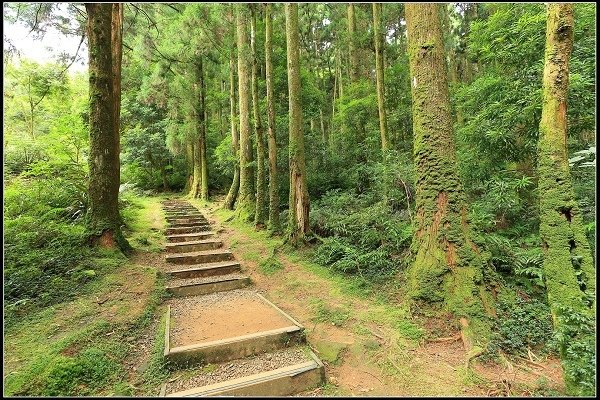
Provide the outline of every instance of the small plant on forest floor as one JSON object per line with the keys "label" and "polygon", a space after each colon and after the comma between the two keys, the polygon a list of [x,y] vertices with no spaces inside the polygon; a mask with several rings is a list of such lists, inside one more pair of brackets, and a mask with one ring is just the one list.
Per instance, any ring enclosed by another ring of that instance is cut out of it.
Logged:
{"label": "small plant on forest floor", "polygon": [[482,359],[493,359],[499,350],[514,355],[527,355],[527,348],[543,352],[550,352],[551,348],[547,345],[551,340],[553,332],[550,310],[546,303],[522,292],[518,294],[513,290],[506,290],[499,293],[497,304],[497,317],[490,342]]}
{"label": "small plant on forest floor", "polygon": [[278,259],[273,257],[269,257],[259,263],[259,271],[263,274],[269,276],[274,274],[279,271],[284,269],[283,265]]}
{"label": "small plant on forest floor", "polygon": [[350,316],[350,312],[346,309],[336,307],[330,308],[320,300],[313,303],[316,304],[315,317],[312,319],[317,322],[329,322],[334,325],[341,326],[348,320]]}

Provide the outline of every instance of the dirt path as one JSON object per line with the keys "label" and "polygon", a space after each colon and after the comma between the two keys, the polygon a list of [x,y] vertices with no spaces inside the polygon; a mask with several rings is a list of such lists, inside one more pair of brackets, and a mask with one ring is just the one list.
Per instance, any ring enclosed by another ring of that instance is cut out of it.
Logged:
{"label": "dirt path", "polygon": [[[267,238],[265,232],[257,232],[236,222],[225,222],[231,213],[219,210],[218,203],[200,210],[220,229],[220,237],[242,263],[243,271],[250,276],[258,290],[296,318],[306,327],[308,342],[326,364],[328,385],[305,395],[390,396],[431,396],[542,395],[549,389],[562,392],[563,388],[561,369],[557,359],[547,359],[535,364],[523,362],[504,365],[472,363],[471,369],[465,366],[466,355],[459,339],[431,343],[422,338],[438,335],[425,335],[416,340],[410,339],[410,333],[416,330],[402,305],[378,300],[377,296],[365,298],[349,291],[341,280],[316,271],[303,255],[285,255],[277,252],[274,257],[282,263],[284,269],[270,274],[264,273],[259,264],[270,257],[275,241]],[[444,321],[439,321],[439,325],[449,325]]]}

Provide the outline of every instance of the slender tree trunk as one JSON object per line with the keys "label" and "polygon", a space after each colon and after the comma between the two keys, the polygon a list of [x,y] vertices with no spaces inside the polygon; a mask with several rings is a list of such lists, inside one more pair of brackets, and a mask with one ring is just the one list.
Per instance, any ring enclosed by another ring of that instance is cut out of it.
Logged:
{"label": "slender tree trunk", "polygon": [[235,160],[234,175],[233,180],[223,206],[227,209],[233,210],[236,199],[238,195],[240,179],[239,156],[238,154],[239,144],[237,129],[236,108],[235,88],[236,84],[235,75],[235,47],[231,50],[229,65],[230,69],[229,74],[230,100],[230,112],[232,143],[233,156]]}
{"label": "slender tree trunk", "polygon": [[595,394],[593,388],[587,390],[579,386],[576,370],[581,362],[580,355],[573,355],[567,348],[589,340],[592,344],[594,339],[584,335],[576,335],[565,320],[577,314],[594,315],[595,269],[588,242],[585,236],[582,219],[572,187],[567,151],[567,107],[569,59],[573,46],[573,5],[569,3],[550,3],[548,9],[543,90],[542,114],[540,124],[538,167],[540,202],[540,232],[544,257],[544,269],[548,298],[556,330],[567,335],[560,348],[567,393],[576,396],[587,396]]}
{"label": "slender tree trunk", "polygon": [[256,227],[260,228],[264,227],[268,217],[267,212],[267,199],[266,178],[265,155],[266,152],[264,140],[264,134],[261,120],[258,91],[258,59],[256,45],[256,4],[251,5],[251,40],[252,62],[252,97],[255,135],[257,143],[257,155],[256,159],[257,167],[256,200],[255,215],[255,223]]}
{"label": "slender tree trunk", "polygon": [[184,193],[188,193],[188,195],[192,195],[194,168],[195,163],[194,162],[195,154],[194,145],[191,138],[186,138],[186,158],[188,169],[188,179],[186,180],[186,184],[184,188]]}
{"label": "slender tree trunk", "polygon": [[357,81],[359,76],[358,67],[359,63],[355,40],[356,30],[355,12],[353,3],[349,3],[347,7],[348,37],[348,44],[350,64],[350,81],[353,83]]}
{"label": "slender tree trunk", "polygon": [[201,163],[201,185],[200,198],[204,201],[208,201],[209,198],[208,193],[208,164],[206,146],[207,119],[206,96],[206,87],[203,63],[202,57],[200,60],[199,68],[200,96],[200,100],[201,120],[199,121],[200,125],[200,135],[199,139]]}
{"label": "slender tree trunk", "polygon": [[467,210],[462,188],[456,168],[456,156],[453,136],[447,73],[444,57],[444,48],[440,21],[439,4],[407,3],[405,7],[407,25],[413,112],[414,152],[416,171],[416,203],[415,234],[413,238],[412,249],[416,256],[413,264],[408,271],[409,290],[413,299],[428,302],[444,302],[445,307],[461,320],[463,341],[466,348],[471,352],[474,335],[480,335],[479,339],[485,340],[489,333],[489,328],[484,320],[485,314],[479,288],[482,277],[482,261],[474,244],[469,240]]}
{"label": "slender tree trunk", "polygon": [[381,140],[382,149],[384,153],[388,149],[387,126],[387,122],[385,108],[385,97],[384,90],[385,86],[384,75],[383,52],[383,37],[380,32],[381,26],[381,16],[380,16],[382,4],[380,3],[372,3],[373,15],[373,22],[376,66],[376,80],[378,104],[379,120]]}
{"label": "slender tree trunk", "polygon": [[248,16],[247,5],[243,4],[237,4],[237,19],[236,23],[237,29],[238,69],[238,85],[240,132],[240,184],[236,209],[239,218],[249,221],[254,218],[255,208],[255,200],[253,184],[254,180],[254,174],[252,164],[252,146],[250,136],[250,95],[249,91],[250,83],[250,61],[251,53],[249,40],[246,28],[248,25]]}
{"label": "slender tree trunk", "polygon": [[296,245],[304,241],[309,231],[309,200],[306,179],[304,151],[304,140],[302,130],[302,113],[300,97],[301,92],[300,81],[298,14],[298,5],[294,3],[285,3],[287,50],[288,81],[289,97],[289,159],[290,181],[289,208],[288,232],[287,239],[291,244]]}
{"label": "slender tree trunk", "polygon": [[88,191],[90,205],[87,223],[93,242],[103,247],[118,247],[123,250],[129,250],[129,245],[122,235],[120,228],[121,220],[118,207],[118,196],[120,180],[120,174],[117,120],[115,116],[115,80],[113,61],[114,54],[112,30],[113,6],[108,3],[99,4],[86,2],[89,58],[90,110],[89,123],[90,139],[89,170],[90,175]]}
{"label": "slender tree trunk", "polygon": [[273,89],[272,43],[272,5],[266,2],[265,9],[265,59],[267,102],[268,124],[268,143],[269,165],[269,210],[268,229],[274,232],[279,232],[281,228],[279,216],[279,197],[277,167],[277,153],[275,123],[275,107]]}
{"label": "slender tree trunk", "polygon": [[160,171],[163,185],[163,190],[168,192],[169,188],[165,166],[163,163],[160,167]]}

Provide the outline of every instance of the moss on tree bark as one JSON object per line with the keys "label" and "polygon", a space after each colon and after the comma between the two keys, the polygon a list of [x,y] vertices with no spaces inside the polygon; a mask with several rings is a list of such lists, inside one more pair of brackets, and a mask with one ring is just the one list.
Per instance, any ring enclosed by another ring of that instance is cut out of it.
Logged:
{"label": "moss on tree bark", "polygon": [[[540,232],[544,257],[543,265],[548,298],[556,330],[563,331],[565,318],[571,318],[575,312],[590,316],[595,315],[595,269],[589,246],[585,234],[581,215],[577,205],[571,179],[567,153],[567,104],[569,59],[573,45],[573,4],[550,3],[548,10],[544,73],[543,78],[543,99],[538,148],[538,183],[540,199]],[[578,374],[574,369],[581,360],[566,350],[568,346],[572,346],[575,342],[588,340],[590,338],[573,336],[563,341],[560,349],[565,378],[567,393],[573,395],[591,395],[582,391],[578,381],[572,378]]]}
{"label": "moss on tree bark", "polygon": [[415,233],[411,247],[416,259],[407,271],[410,293],[414,299],[431,303],[440,303],[457,317],[465,321],[462,325],[465,347],[476,345],[478,340],[483,346],[489,333],[486,314],[480,294],[483,260],[478,250],[469,239],[467,211],[462,188],[456,169],[456,159],[450,110],[450,104],[438,4],[410,4],[405,5],[407,24],[413,111],[414,153],[416,168],[416,204]]}

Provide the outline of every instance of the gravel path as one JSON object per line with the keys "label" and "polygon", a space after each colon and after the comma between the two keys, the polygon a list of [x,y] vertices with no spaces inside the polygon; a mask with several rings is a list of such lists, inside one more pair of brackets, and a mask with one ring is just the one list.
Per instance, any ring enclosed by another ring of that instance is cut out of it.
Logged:
{"label": "gravel path", "polygon": [[285,349],[220,364],[209,367],[199,368],[183,371],[187,375],[193,373],[194,375],[188,378],[181,378],[175,377],[176,380],[167,384],[166,391],[167,394],[225,381],[280,368],[312,360],[309,356],[305,354],[303,348],[294,347],[296,348]]}
{"label": "gravel path", "polygon": [[169,300],[171,307],[171,316],[187,315],[191,311],[199,308],[203,308],[225,301],[223,300],[244,299],[251,300],[256,299],[256,292],[252,290],[247,290],[240,289],[223,292],[217,292],[206,295],[194,296],[179,298],[174,298]]}
{"label": "gravel path", "polygon": [[241,274],[227,274],[225,275],[221,275],[205,277],[189,278],[177,279],[173,279],[168,281],[168,287],[177,287],[187,285],[198,284],[209,283],[226,280],[246,278],[246,276]]}

